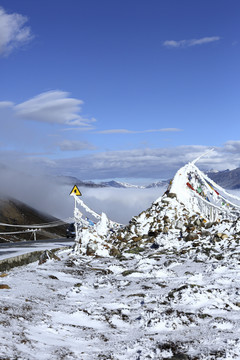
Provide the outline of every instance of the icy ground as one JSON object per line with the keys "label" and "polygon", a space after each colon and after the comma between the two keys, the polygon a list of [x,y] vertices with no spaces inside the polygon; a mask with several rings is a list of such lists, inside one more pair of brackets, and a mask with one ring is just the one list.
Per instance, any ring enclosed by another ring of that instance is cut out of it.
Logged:
{"label": "icy ground", "polygon": [[0,359],[36,360],[47,359],[113,360],[173,359],[240,359],[240,335],[239,331],[240,317],[240,274],[239,255],[230,260],[224,257],[218,260],[214,257],[189,256],[183,251],[177,255],[173,251],[172,247],[167,246],[157,249],[146,248],[141,254],[125,254],[119,259],[111,257],[75,256],[71,249],[57,253],[61,261],[51,260],[41,265],[34,263],[24,267],[16,268],[0,276],[0,292],[1,296],[0,313]]}

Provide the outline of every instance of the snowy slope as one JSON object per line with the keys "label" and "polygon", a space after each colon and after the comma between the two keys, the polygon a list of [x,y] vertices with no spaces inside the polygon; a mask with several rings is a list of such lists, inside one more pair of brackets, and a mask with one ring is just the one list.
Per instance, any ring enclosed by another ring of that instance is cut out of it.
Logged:
{"label": "snowy slope", "polygon": [[14,269],[6,274],[1,274],[0,281],[1,300],[0,309],[0,344],[1,352],[0,359],[57,360],[61,359],[78,360],[107,359],[118,360],[174,360],[178,359],[191,360],[236,360],[240,358],[239,328],[240,316],[239,287],[240,283],[239,249],[232,243],[220,241],[217,247],[219,256],[212,257],[206,252],[197,252],[197,248],[188,243],[186,247],[178,248],[176,241],[171,244],[165,243],[158,249],[146,249],[138,255],[129,252],[119,259],[106,257],[81,256],[65,251],[58,254],[61,261],[52,260],[42,265],[36,263],[23,267]]}
{"label": "snowy slope", "polygon": [[166,193],[155,201],[150,208],[135,217],[124,227],[109,220],[105,214],[97,214],[79,199],[75,201],[96,218],[95,224],[91,225],[83,218],[79,209],[75,209],[77,235],[75,249],[59,253],[60,261],[52,260],[42,265],[33,264],[21,269],[16,269],[1,277],[0,344],[3,359],[31,359],[132,360],[240,360],[240,319],[240,267],[239,263],[240,245],[240,225],[238,214],[237,198],[232,197],[205,176],[194,164],[190,163],[177,172]]}

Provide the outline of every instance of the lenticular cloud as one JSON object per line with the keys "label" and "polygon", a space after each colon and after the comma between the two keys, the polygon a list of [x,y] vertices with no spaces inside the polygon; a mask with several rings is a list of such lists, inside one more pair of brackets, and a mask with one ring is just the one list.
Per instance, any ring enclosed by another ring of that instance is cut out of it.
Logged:
{"label": "lenticular cloud", "polygon": [[77,99],[69,97],[69,93],[62,91],[55,90],[42,93],[26,101],[15,106],[15,110],[17,115],[22,118],[35,121],[51,123],[71,125],[82,126],[87,126],[95,120],[83,118],[79,113],[81,110],[82,100]]}

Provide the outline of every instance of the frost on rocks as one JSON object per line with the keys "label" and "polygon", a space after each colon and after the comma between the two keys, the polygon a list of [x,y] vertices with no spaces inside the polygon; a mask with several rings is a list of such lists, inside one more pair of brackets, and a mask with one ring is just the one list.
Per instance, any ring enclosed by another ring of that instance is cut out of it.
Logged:
{"label": "frost on rocks", "polygon": [[240,231],[238,199],[230,195],[216,184],[211,181],[191,162],[179,170],[171,182],[165,194],[154,202],[150,208],[131,219],[125,228],[109,220],[105,214],[96,214],[79,199],[78,204],[95,217],[95,222],[90,224],[82,215],[79,209],[75,211],[77,234],[75,248],[57,253],[61,261],[49,260],[41,265],[31,264],[24,268],[13,269],[8,275],[0,278],[2,282],[0,312],[0,346],[2,359],[24,359],[39,360],[43,359],[124,360],[240,360],[240,266],[239,262],[240,246]]}
{"label": "frost on rocks", "polygon": [[75,209],[75,217],[77,233],[75,251],[77,253],[90,255],[107,256],[114,254],[119,255],[127,251],[138,253],[152,246],[171,246],[183,250],[187,243],[193,243],[195,248],[207,247],[206,243],[218,243],[224,240],[235,240],[240,228],[239,218],[240,210],[240,199],[233,195],[229,194],[197,168],[193,161],[181,168],[170,182],[167,191],[153,203],[150,208],[131,219],[128,225],[124,227],[108,219],[106,214],[99,215],[87,207],[82,200],[76,198],[77,203],[93,216],[96,222],[89,225],[88,221],[84,220],[78,208]]}
{"label": "frost on rocks", "polygon": [[98,221],[94,222],[89,219],[83,219],[83,215],[79,209],[75,205],[74,218],[75,216],[76,239],[74,250],[76,254],[86,255],[109,256],[111,249],[111,244],[110,239],[112,232],[120,226],[120,225],[109,220],[105,212],[100,215],[96,213],[84,204],[84,202],[75,196],[76,202],[95,218]]}

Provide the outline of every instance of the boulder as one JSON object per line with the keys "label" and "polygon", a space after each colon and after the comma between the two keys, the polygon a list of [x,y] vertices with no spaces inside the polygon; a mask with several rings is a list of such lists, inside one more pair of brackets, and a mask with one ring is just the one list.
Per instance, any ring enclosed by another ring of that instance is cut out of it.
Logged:
{"label": "boulder", "polygon": [[184,239],[186,241],[191,241],[195,240],[199,238],[198,234],[193,234],[189,233]]}

